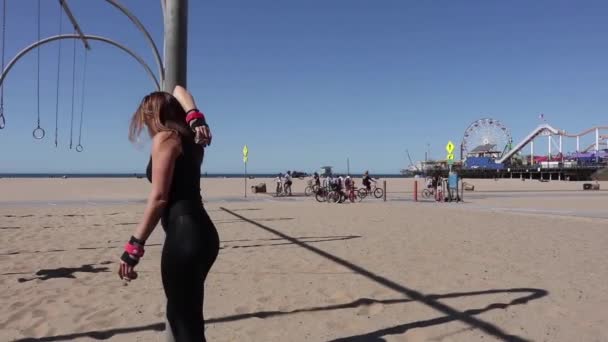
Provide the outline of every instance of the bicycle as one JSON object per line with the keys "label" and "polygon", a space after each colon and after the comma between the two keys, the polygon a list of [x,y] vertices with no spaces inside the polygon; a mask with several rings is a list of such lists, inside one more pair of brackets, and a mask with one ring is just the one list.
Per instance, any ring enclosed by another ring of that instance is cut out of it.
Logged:
{"label": "bicycle", "polygon": [[369,194],[373,194],[373,196],[377,199],[381,199],[384,195],[384,190],[381,188],[377,187],[376,182],[373,182],[373,185],[369,191],[367,188],[363,188],[359,189],[359,195],[363,198],[364,198],[371,195]]}
{"label": "bicycle", "polygon": [[360,189],[354,188],[356,187],[352,187],[347,191],[346,198],[352,203],[354,203],[356,201],[361,202],[364,197],[361,196],[361,194]]}
{"label": "bicycle", "polygon": [[435,195],[435,189],[433,188],[426,188],[422,190],[421,194],[423,198],[430,198],[430,197]]}
{"label": "bicycle", "polygon": [[313,180],[309,180],[304,192],[305,196],[311,196],[312,194],[316,194],[320,187],[319,185],[313,183]]}
{"label": "bicycle", "polygon": [[330,189],[329,187],[320,187],[317,191],[315,195],[316,200],[319,202],[340,203],[341,203],[342,199],[343,196],[338,191]]}
{"label": "bicycle", "polygon": [[285,185],[278,183],[277,186],[275,194],[276,197],[287,196],[291,196],[291,186],[289,185]]}
{"label": "bicycle", "polygon": [[283,187],[282,183],[277,183],[276,186],[275,195],[276,197],[280,197],[283,193]]}
{"label": "bicycle", "polygon": [[328,193],[331,192],[325,187],[320,187],[315,193],[315,198],[317,201],[318,202],[326,202],[327,200]]}
{"label": "bicycle", "polygon": [[327,201],[330,203],[343,203],[346,198],[343,193],[339,191],[333,190],[334,191],[330,191],[327,196]]}
{"label": "bicycle", "polygon": [[353,187],[350,189],[345,191],[339,190],[331,190],[326,196],[328,202],[333,203],[343,203],[348,200],[352,203],[356,202],[360,202],[363,198],[360,194],[359,190]]}

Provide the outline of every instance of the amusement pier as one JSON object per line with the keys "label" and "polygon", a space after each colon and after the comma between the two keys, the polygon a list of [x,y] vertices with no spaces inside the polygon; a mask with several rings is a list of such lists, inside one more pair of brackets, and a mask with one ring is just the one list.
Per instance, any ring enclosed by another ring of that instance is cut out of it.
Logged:
{"label": "amusement pier", "polygon": [[[515,144],[509,129],[496,119],[484,118],[475,121],[468,126],[460,143],[460,160],[425,160],[412,165],[402,173],[421,175],[447,175],[450,165],[462,178],[509,178],[527,180],[531,179],[544,181],[557,180],[608,180],[608,126],[600,126],[592,127],[579,133],[572,133],[556,128],[545,122],[541,124]],[[565,146],[575,146],[574,152],[566,152]]]}

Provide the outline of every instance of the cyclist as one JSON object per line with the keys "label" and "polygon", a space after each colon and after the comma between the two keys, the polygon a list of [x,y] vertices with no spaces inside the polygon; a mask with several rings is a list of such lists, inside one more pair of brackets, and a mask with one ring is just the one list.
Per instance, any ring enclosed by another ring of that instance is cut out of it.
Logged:
{"label": "cyclist", "polygon": [[369,172],[367,171],[365,171],[365,172],[362,179],[362,183],[368,191],[371,191],[371,182],[377,183],[376,182],[376,180],[369,176]]}
{"label": "cyclist", "polygon": [[440,177],[437,175],[435,175],[432,180],[431,184],[433,189],[436,190],[437,188],[440,184]]}
{"label": "cyclist", "polygon": [[316,171],[313,176],[314,187],[315,186],[320,187],[321,183],[319,175]]}

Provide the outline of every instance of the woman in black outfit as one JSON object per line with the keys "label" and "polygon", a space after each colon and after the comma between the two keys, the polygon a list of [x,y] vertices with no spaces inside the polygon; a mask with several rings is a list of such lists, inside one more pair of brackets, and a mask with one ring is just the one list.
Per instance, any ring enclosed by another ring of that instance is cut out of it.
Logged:
{"label": "woman in black outfit", "polygon": [[[176,342],[205,341],[204,333],[203,304],[204,281],[219,252],[219,238],[215,227],[204,209],[200,192],[201,165],[204,153],[204,147],[210,143],[211,135],[203,115],[196,109],[191,95],[183,88],[177,87],[173,95],[163,92],[155,92],[145,97],[133,116],[130,128],[130,140],[135,140],[145,126],[153,140],[151,157],[147,167],[147,176],[152,185],[143,218],[126,246],[120,262],[119,273],[120,278],[128,280],[138,278],[134,268],[143,255],[146,240],[160,220],[165,231],[166,237],[162,253],[161,266],[162,280],[167,300],[168,331]],[[203,134],[200,144],[195,143],[195,134],[186,122],[191,120],[202,121],[202,126],[197,129]]]}

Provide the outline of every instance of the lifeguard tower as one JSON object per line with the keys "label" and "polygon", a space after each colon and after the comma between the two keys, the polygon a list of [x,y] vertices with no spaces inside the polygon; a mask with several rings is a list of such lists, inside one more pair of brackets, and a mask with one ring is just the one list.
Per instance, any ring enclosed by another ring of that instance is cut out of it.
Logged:
{"label": "lifeguard tower", "polygon": [[322,177],[326,177],[333,174],[333,170],[332,172],[333,167],[331,166],[321,166],[320,171],[320,176]]}

